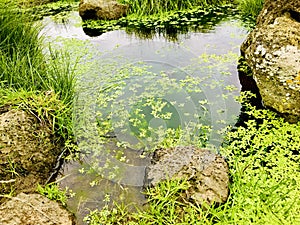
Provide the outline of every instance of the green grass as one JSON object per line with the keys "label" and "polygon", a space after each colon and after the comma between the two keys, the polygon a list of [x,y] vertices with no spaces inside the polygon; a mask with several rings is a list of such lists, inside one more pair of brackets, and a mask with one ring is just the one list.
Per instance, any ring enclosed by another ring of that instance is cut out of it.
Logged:
{"label": "green grass", "polygon": [[141,16],[146,16],[150,14],[158,14],[165,13],[171,11],[177,11],[181,10],[190,9],[194,7],[203,6],[214,5],[218,5],[223,4],[231,1],[221,0],[121,0],[118,2],[124,3],[129,5],[129,14],[135,14]]}
{"label": "green grass", "polygon": [[29,91],[53,91],[58,94],[61,100],[68,104],[72,102],[74,97],[74,88],[75,82],[73,68],[70,62],[68,54],[63,52],[55,51],[50,48],[45,48],[43,45],[43,37],[40,36],[41,26],[32,22],[13,5],[8,4],[6,7],[1,7],[0,24],[0,88],[11,88],[16,90],[21,89]]}
{"label": "green grass", "polygon": [[254,20],[255,21],[258,15],[262,9],[263,8],[264,0],[235,0],[238,6],[238,8],[241,12],[242,15],[252,18],[252,20]]}
{"label": "green grass", "polygon": [[193,8],[201,6],[204,7],[215,5],[217,6],[228,3],[233,3],[237,4],[243,15],[252,17],[256,18],[263,6],[264,0],[205,0],[185,0],[187,1],[179,0],[119,0],[120,3],[129,4],[129,14],[134,14],[140,16],[146,16],[154,14],[160,14],[172,11],[179,11]]}
{"label": "green grass", "polygon": [[[149,205],[146,209],[131,214],[126,207],[121,207],[117,203],[115,208],[107,207],[101,210],[92,212],[86,219],[91,224],[197,224],[237,224],[241,225],[252,224],[300,224],[300,202],[299,198],[300,192],[300,171],[299,166],[300,154],[300,124],[290,124],[286,122],[276,114],[268,110],[257,110],[244,100],[245,113],[249,118],[244,125],[236,128],[230,128],[226,133],[226,140],[220,151],[229,164],[231,181],[230,186],[230,196],[225,204],[218,206],[208,206],[204,209],[197,205],[182,201],[182,195],[189,185],[185,180],[171,180],[163,182],[153,188],[148,189],[146,193]],[[240,98],[245,100],[245,94]]]}
{"label": "green grass", "polygon": [[0,102],[0,108],[17,109],[22,110],[36,117],[40,123],[52,130],[53,134],[51,140],[45,140],[45,144],[50,141],[56,144],[58,148],[68,150],[69,153],[75,150],[73,130],[73,121],[72,117],[73,103],[75,96],[75,83],[74,64],[67,52],[54,50],[49,46],[45,46],[43,37],[41,34],[42,26],[38,23],[34,23],[31,17],[23,13],[15,4],[8,1],[2,1],[0,4]]}
{"label": "green grass", "polygon": [[[56,133],[64,138],[71,136],[72,131],[71,120],[71,111],[73,102],[75,95],[75,76],[73,71],[74,67],[67,53],[62,51],[53,51],[50,46],[46,48],[43,42],[43,38],[40,34],[42,27],[38,24],[34,23],[12,4],[8,3],[7,7],[1,7],[0,24],[0,87],[2,99],[1,105],[10,104],[20,104],[21,101],[26,106],[28,110],[32,109],[33,111],[44,110],[49,118],[45,118],[52,126]],[[45,96],[48,96],[51,100],[49,105]],[[52,99],[55,102],[52,106]]]}

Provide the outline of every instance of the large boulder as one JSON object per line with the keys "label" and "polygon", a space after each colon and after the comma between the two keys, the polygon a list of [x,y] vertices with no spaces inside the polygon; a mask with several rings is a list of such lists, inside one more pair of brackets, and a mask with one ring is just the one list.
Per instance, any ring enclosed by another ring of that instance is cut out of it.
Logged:
{"label": "large boulder", "polygon": [[117,1],[113,0],[81,0],[79,6],[79,13],[83,20],[92,19],[107,20],[111,20],[118,19],[126,15],[128,9],[128,5],[118,3]]}
{"label": "large boulder", "polygon": [[280,0],[265,0],[264,6],[258,18],[256,27],[249,35],[241,47],[241,51],[244,56],[247,63],[250,67],[253,73],[253,77],[259,89],[264,105],[275,110],[284,116],[291,122],[297,122],[300,118],[300,1]]}
{"label": "large boulder", "polygon": [[53,168],[56,164],[57,158],[61,151],[59,144],[54,142],[52,129],[40,120],[34,113],[30,114],[20,109],[12,109],[9,107],[0,108],[0,180],[4,182],[1,186],[1,194],[8,193],[13,189],[15,193],[24,192],[33,192],[36,190],[37,184],[44,184],[53,172]]}
{"label": "large boulder", "polygon": [[228,166],[224,159],[219,155],[207,149],[202,149],[191,146],[187,146],[185,147],[180,147],[165,149],[160,149],[155,152],[152,163],[147,169],[146,180],[148,186],[156,186],[158,183],[167,179],[185,179],[190,183],[190,187],[186,192],[186,197],[185,201],[191,201],[201,205],[204,202],[208,204],[217,203],[223,203],[227,200],[229,192],[229,175]]}

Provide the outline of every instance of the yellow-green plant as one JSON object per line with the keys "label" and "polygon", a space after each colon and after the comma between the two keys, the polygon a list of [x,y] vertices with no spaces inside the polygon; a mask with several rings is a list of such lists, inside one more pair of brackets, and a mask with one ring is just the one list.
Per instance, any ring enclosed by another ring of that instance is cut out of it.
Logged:
{"label": "yellow-green plant", "polygon": [[[249,104],[248,100],[252,95],[242,93],[241,97],[248,119],[243,126],[231,128],[225,133],[227,139],[219,151],[226,159],[229,165],[231,181],[230,186],[230,196],[225,204],[217,206],[207,206],[203,209],[198,205],[180,201],[180,196],[187,187],[185,181],[166,181],[153,188],[148,189],[147,193],[149,206],[146,210],[135,213],[121,212],[128,217],[121,219],[128,224],[180,224],[184,225],[193,224],[199,225],[214,224],[237,224],[241,225],[252,224],[300,224],[300,202],[299,198],[300,192],[300,171],[299,167],[300,155],[300,121],[296,124],[290,124],[269,109],[257,110]],[[94,211],[89,220],[98,219],[101,213]],[[111,219],[108,224],[121,224]],[[105,218],[101,217],[101,223],[93,224],[105,224]]]}
{"label": "yellow-green plant", "polygon": [[61,190],[58,184],[54,183],[51,183],[44,186],[38,185],[37,187],[37,191],[42,195],[46,197],[51,200],[54,200],[61,203],[62,205],[66,205],[67,199],[67,189],[63,190]]}

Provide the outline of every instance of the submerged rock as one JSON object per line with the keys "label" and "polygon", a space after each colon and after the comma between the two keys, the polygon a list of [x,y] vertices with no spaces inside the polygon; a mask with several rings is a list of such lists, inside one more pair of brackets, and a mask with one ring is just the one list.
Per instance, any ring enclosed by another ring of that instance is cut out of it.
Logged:
{"label": "submerged rock", "polygon": [[43,196],[38,194],[28,194],[20,193],[20,194],[8,201],[1,205],[0,206],[0,224],[5,225],[56,225],[71,225],[75,224],[72,215],[58,203],[50,200]]}
{"label": "submerged rock", "polygon": [[153,186],[157,185],[160,182],[167,179],[186,179],[192,186],[187,190],[186,195],[187,201],[193,201],[199,204],[205,202],[209,204],[216,203],[223,203],[227,200],[229,192],[229,175],[228,166],[224,159],[219,155],[207,149],[201,149],[190,146],[186,147],[178,147],[174,148],[157,150],[154,155],[152,164],[147,168],[146,181],[148,185]]}
{"label": "submerged rock", "polygon": [[118,3],[117,1],[113,0],[81,0],[79,6],[79,14],[82,18],[84,20],[90,19],[109,20],[118,19],[126,15],[128,9],[128,5]]}
{"label": "submerged rock", "polygon": [[256,28],[251,32],[246,40],[241,47],[241,51],[245,58],[253,73],[253,76],[259,89],[263,102],[266,107],[274,109],[281,114],[286,117],[289,122],[298,122],[300,118],[300,1],[280,0],[266,0],[263,9],[258,18]]}

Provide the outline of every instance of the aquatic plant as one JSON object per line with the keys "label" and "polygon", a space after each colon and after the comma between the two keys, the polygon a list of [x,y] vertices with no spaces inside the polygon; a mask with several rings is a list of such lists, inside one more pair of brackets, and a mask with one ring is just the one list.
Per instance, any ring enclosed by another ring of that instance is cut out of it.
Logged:
{"label": "aquatic plant", "polygon": [[65,190],[61,190],[58,184],[56,183],[52,183],[44,186],[44,187],[40,185],[37,186],[37,192],[51,200],[54,200],[61,203],[64,206],[66,206],[67,198],[68,188],[65,188]]}
{"label": "aquatic plant", "polygon": [[237,12],[232,5],[223,5],[219,6],[194,7],[190,9],[170,12],[163,14],[159,14],[144,16],[141,17],[134,14],[115,20],[108,21],[102,20],[88,20],[83,22],[82,26],[86,33],[92,36],[94,34],[98,35],[113,30],[124,29],[129,33],[134,33],[143,38],[151,38],[157,33],[164,36],[170,40],[176,40],[177,34],[190,32],[188,31],[206,32],[211,29],[222,20],[225,18],[229,18],[237,15]]}
{"label": "aquatic plant", "polygon": [[300,220],[299,212],[300,208],[300,202],[298,197],[300,193],[299,163],[300,139],[300,124],[290,124],[286,122],[275,113],[266,109],[258,110],[249,104],[248,99],[253,95],[242,93],[240,98],[250,119],[242,126],[233,128],[229,126],[226,132],[226,141],[219,151],[226,159],[230,168],[231,182],[229,199],[221,206],[205,206],[205,209],[197,205],[180,201],[180,197],[187,187],[185,181],[172,180],[163,182],[154,188],[149,188],[146,192],[148,199],[148,208],[134,212],[129,212],[126,207],[106,209],[106,215],[114,214],[114,217],[102,217],[103,210],[94,211],[85,218],[93,225],[95,221],[108,222],[114,224],[118,215],[123,215],[120,220],[128,224],[200,224],[268,224],[298,224]]}
{"label": "aquatic plant", "polygon": [[31,6],[25,5],[22,8],[22,12],[32,19],[33,20],[39,20],[45,18],[43,17],[51,16],[55,16],[53,17],[59,16],[63,17],[64,16],[66,17],[67,12],[78,10],[78,2],[73,0],[68,0],[64,1],[60,0],[61,1],[57,1],[45,4]]}

